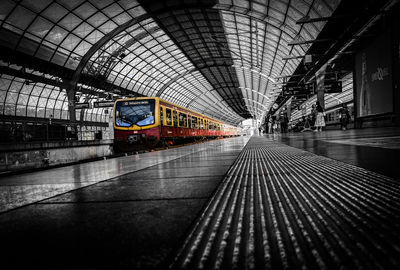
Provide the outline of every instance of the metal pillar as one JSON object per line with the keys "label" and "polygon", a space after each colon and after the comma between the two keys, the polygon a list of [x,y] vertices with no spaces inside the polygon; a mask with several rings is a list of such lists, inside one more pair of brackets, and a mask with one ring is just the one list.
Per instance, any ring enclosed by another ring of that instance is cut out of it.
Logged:
{"label": "metal pillar", "polygon": [[71,124],[72,132],[73,134],[77,134],[76,114],[75,107],[75,88],[73,85],[69,84],[68,85],[66,88],[68,103],[69,119]]}
{"label": "metal pillar", "polygon": [[325,103],[324,94],[325,89],[324,84],[325,72],[327,65],[328,64],[324,64],[316,73],[316,78],[317,98],[317,102],[318,100],[320,104],[323,109],[325,109]]}

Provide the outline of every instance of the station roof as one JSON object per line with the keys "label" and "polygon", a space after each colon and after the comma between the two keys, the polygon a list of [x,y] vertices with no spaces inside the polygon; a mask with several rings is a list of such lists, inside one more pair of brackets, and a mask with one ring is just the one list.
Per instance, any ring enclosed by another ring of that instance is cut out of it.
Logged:
{"label": "station roof", "polygon": [[[324,27],[326,21],[317,21],[305,24],[296,23],[299,19],[329,17],[339,5],[340,0],[169,0],[162,1],[146,0],[56,0],[1,0],[0,5],[0,45],[1,49],[0,74],[0,114],[40,117],[68,118],[68,102],[65,89],[73,86],[80,102],[110,99],[110,94],[116,97],[145,96],[157,96],[185,107],[237,125],[246,118],[262,118],[274,103],[281,90],[279,78],[292,75],[298,67],[302,59],[285,59],[289,56],[305,55],[312,44],[303,41],[315,40]],[[102,109],[89,109],[86,114],[102,115]],[[301,42],[297,45],[290,45],[294,41]]]}

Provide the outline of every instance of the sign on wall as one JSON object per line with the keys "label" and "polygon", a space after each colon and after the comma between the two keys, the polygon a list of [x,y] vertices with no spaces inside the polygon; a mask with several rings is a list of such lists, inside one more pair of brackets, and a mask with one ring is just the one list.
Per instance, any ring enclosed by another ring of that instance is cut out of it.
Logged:
{"label": "sign on wall", "polygon": [[113,101],[98,101],[93,103],[94,108],[98,108],[113,107],[115,102]]}
{"label": "sign on wall", "polygon": [[324,86],[324,93],[329,93],[327,94],[334,93],[341,93],[342,91],[342,82],[340,81],[325,81]]}
{"label": "sign on wall", "polygon": [[89,103],[75,103],[75,109],[85,109],[90,108],[90,107]]}
{"label": "sign on wall", "polygon": [[312,83],[308,83],[310,84],[293,85],[295,86],[284,85],[282,91],[283,89],[283,95],[286,96],[301,96],[310,95],[314,93],[314,84]]}

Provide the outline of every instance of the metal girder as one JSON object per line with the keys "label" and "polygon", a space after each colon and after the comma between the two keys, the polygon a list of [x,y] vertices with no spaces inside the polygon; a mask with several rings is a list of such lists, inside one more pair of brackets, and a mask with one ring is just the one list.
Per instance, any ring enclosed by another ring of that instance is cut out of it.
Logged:
{"label": "metal girder", "polygon": [[[191,73],[197,71],[201,72],[202,69],[204,69],[212,67],[227,66],[231,66],[231,65],[226,63],[222,64],[215,63],[214,65],[204,65],[203,67],[197,68],[196,67],[176,76],[163,85],[163,87],[157,92],[156,97],[160,97],[165,90],[172,84],[174,83],[181,78],[182,78]],[[214,59],[210,59],[210,61],[217,61]]]}
{"label": "metal girder", "polygon": [[122,56],[128,48],[132,46],[140,40],[145,37],[161,29],[157,26],[150,29],[147,29],[147,31],[143,33],[141,33],[136,36],[135,36],[128,40],[123,44],[120,47],[110,54],[105,54],[104,60],[100,66],[100,68],[96,70],[88,70],[87,72],[92,75],[100,75],[106,77],[109,75],[115,66],[119,61],[118,58],[123,58]]}
{"label": "metal girder", "polygon": [[[218,2],[214,0],[201,2],[194,4],[187,3],[183,5],[177,2],[166,0],[164,4],[156,5],[152,5],[152,3],[144,1],[139,1],[145,9],[167,34],[175,44],[200,72],[212,86],[225,84],[214,77],[213,72],[210,68],[210,63],[206,62],[211,57],[216,57],[231,65],[233,64],[232,56],[230,51],[222,48],[219,44],[223,43],[227,45],[227,41],[217,41],[212,37],[210,42],[210,37],[223,33],[223,27],[218,10],[214,9],[215,4]],[[236,96],[236,100],[228,100],[227,103],[238,115],[248,115],[247,106],[239,107],[234,104],[239,103],[242,96],[242,92],[237,90],[238,82],[236,86],[235,84],[238,80],[235,71],[228,65],[218,65],[222,68],[221,73],[230,74],[223,80],[231,82],[234,87],[229,87],[229,92]],[[174,29],[168,24],[164,23],[163,19],[166,15],[174,20],[177,25],[180,20],[176,18],[180,16],[187,18],[191,25],[185,28],[181,25],[179,29]],[[204,18],[204,26],[201,31],[197,26],[198,21],[193,20],[193,13],[198,11]],[[201,45],[192,42],[188,30],[193,30],[201,39]],[[212,18],[212,15],[217,15],[220,19],[212,22],[219,22],[214,25],[206,18]],[[206,52],[201,54],[199,48],[205,46]],[[178,15],[174,14],[174,13],[178,9],[184,12]],[[220,96],[223,97],[224,93],[219,92]],[[225,35],[220,37],[225,39]],[[181,45],[186,42],[186,46]]]}
{"label": "metal girder", "polygon": [[306,44],[314,43],[329,42],[333,41],[333,39],[314,39],[312,40],[296,41],[289,42],[288,45],[289,46],[301,45]]}
{"label": "metal girder", "polygon": [[137,23],[143,20],[147,19],[151,17],[149,14],[144,14],[125,23],[117,27],[108,33],[104,36],[91,47],[81,59],[71,78],[69,82],[69,89],[75,89],[80,79],[83,70],[89,61],[92,56],[102,47],[115,36],[119,34],[123,31]]}
{"label": "metal girder", "polygon": [[[48,74],[61,78],[63,82],[67,82],[68,80],[72,78],[74,71],[68,68],[28,55],[21,52],[10,49],[0,45],[0,59],[5,62],[26,68],[32,69],[41,73]],[[111,83],[98,78],[92,75],[82,74],[82,75],[77,83],[80,83],[113,92],[113,90],[117,90],[124,95],[134,94],[138,96],[143,96],[120,86],[115,85]],[[68,85],[55,85],[56,82],[48,81],[40,81],[52,85],[61,87],[65,89]],[[22,72],[20,73],[14,73],[18,70],[12,69],[9,71],[18,76],[23,76]],[[41,80],[45,77],[38,76],[37,79]],[[7,71],[3,69],[5,75]]]}
{"label": "metal girder", "polygon": [[[6,74],[12,76],[13,76],[24,79],[28,81],[32,81],[32,83],[36,83],[37,82],[53,86],[58,87],[61,89],[65,89],[66,85],[65,86],[66,83],[60,80],[59,80],[48,78],[30,73],[28,73],[22,69],[18,70],[3,66],[0,66],[0,74]],[[107,95],[106,93],[98,92],[90,89],[84,88],[80,88],[80,92],[81,92],[85,94],[97,96],[105,98]]]}
{"label": "metal girder", "polygon": [[57,77],[64,78],[72,78],[73,70],[47,61],[24,53],[19,51],[14,50],[4,46],[0,45],[0,59],[7,63],[13,64],[35,70],[46,74],[50,74]]}
{"label": "metal girder", "polygon": [[[23,116],[1,115],[0,115],[0,122],[24,122],[33,123],[48,124],[50,119],[46,118],[29,117]],[[109,123],[105,122],[84,121],[79,123],[83,125],[84,126],[91,126],[104,127],[108,127]],[[61,124],[66,125],[70,124],[70,120],[60,119],[52,119],[52,123],[57,124]]]}

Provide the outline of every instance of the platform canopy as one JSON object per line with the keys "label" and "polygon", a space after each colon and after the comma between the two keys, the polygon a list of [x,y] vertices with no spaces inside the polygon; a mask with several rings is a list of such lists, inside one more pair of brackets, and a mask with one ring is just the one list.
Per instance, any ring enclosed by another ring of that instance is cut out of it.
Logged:
{"label": "platform canopy", "polygon": [[[123,0],[119,1],[105,0],[0,0],[0,115],[69,119],[68,109],[71,104],[98,101],[119,97],[156,96],[236,125],[246,118],[261,119],[274,103],[281,90],[279,78],[293,74],[302,59],[286,59],[290,56],[303,56],[312,44],[303,41],[315,40],[326,22],[318,21],[305,24],[296,23],[299,19],[329,17],[336,10],[340,0],[148,0]],[[77,110],[76,119],[104,121],[102,108]],[[292,45],[293,40],[300,44]]]}

